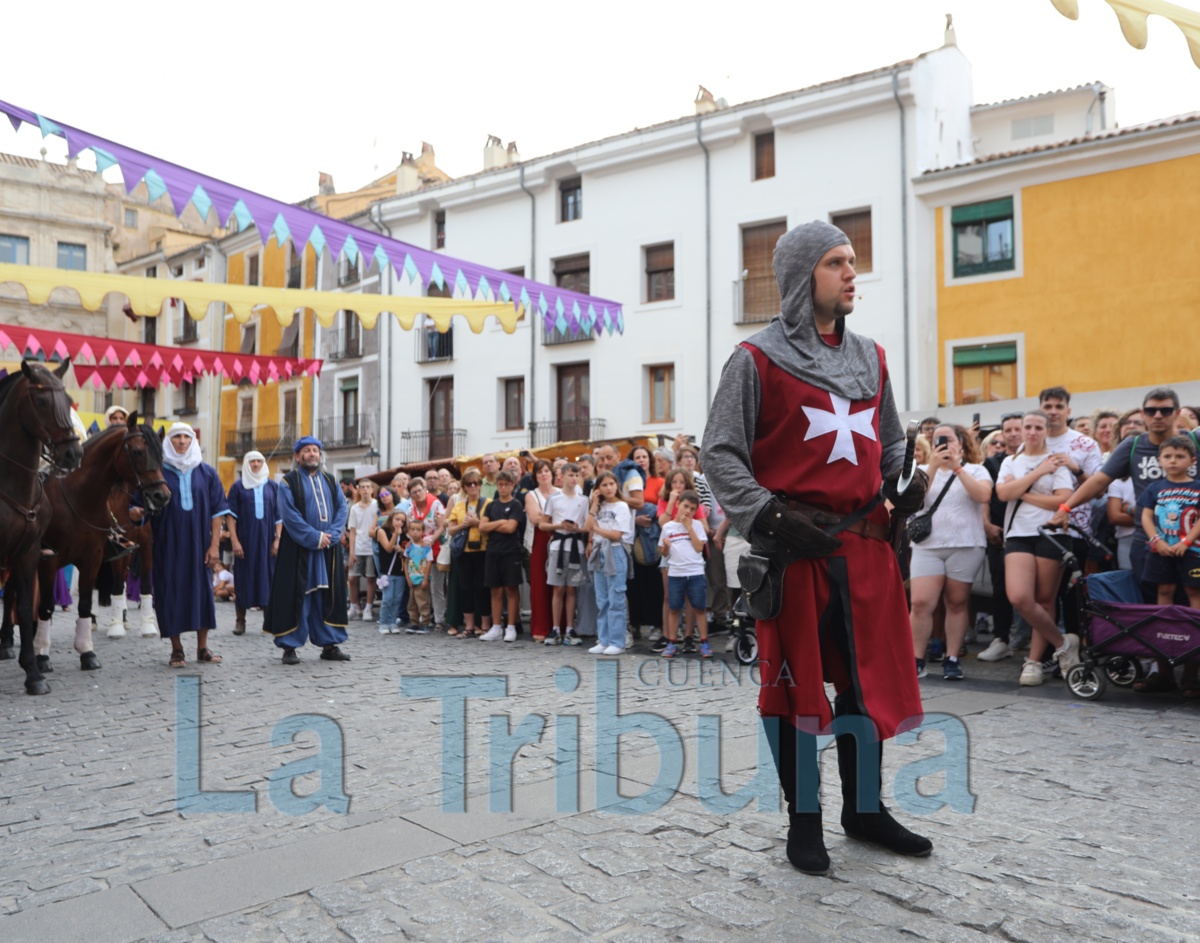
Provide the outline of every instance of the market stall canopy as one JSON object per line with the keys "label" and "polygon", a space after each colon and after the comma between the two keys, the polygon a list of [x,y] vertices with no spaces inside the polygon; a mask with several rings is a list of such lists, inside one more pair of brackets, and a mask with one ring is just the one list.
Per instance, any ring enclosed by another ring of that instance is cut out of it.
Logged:
{"label": "market stall canopy", "polygon": [[20,357],[36,357],[40,354],[47,359],[71,360],[78,388],[85,388],[89,383],[96,389],[157,387],[164,381],[177,386],[203,375],[221,375],[237,383],[246,380],[253,384],[281,381],[300,376],[319,376],[323,362],[316,359],[250,355],[147,344],[3,324],[0,328],[0,350],[15,349]]}
{"label": "market stall canopy", "polygon": [[575,335],[624,330],[621,304],[552,286],[385,237],[381,234],[249,191],[42,116],[0,100],[0,109],[18,131],[22,121],[39,127],[43,136],[54,134],[66,139],[70,158],[89,148],[96,157],[98,171],[119,166],[127,193],[144,180],[151,200],[169,194],[176,217],[192,202],[203,218],[214,208],[222,225],[233,217],[241,230],[254,224],[264,244],[274,235],[280,246],[290,237],[297,248],[310,244],[319,253],[327,246],[335,260],[343,254],[353,262],[362,254],[368,266],[373,259],[382,269],[390,265],[398,277],[403,272],[426,288],[432,284],[443,290],[448,284],[461,298],[496,301],[539,312],[547,329]]}
{"label": "market stall canopy", "polygon": [[430,316],[442,333],[449,329],[452,314],[465,316],[474,333],[482,332],[487,316],[496,316],[507,333],[514,332],[519,312],[505,302],[367,294],[348,294],[332,292],[146,278],[121,275],[35,267],[0,263],[0,284],[8,282],[24,285],[30,304],[46,304],[54,288],[70,288],[78,294],[83,308],[93,312],[100,307],[106,294],[113,292],[127,296],[134,315],[157,317],[165,301],[176,297],[184,302],[190,315],[198,321],[204,317],[211,302],[225,302],[238,322],[247,322],[255,309],[271,308],[283,327],[291,324],[296,310],[311,308],[324,328],[332,327],[338,310],[353,309],[367,329],[373,329],[381,312],[391,311],[405,330],[411,329],[419,312]]}

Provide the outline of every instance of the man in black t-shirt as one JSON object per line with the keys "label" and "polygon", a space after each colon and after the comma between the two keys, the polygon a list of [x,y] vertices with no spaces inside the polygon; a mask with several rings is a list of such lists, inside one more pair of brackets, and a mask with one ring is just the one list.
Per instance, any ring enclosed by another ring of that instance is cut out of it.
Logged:
{"label": "man in black t-shirt", "polygon": [[[1004,560],[1004,522],[1007,503],[998,499],[993,491],[984,514],[984,522],[987,539],[986,551],[992,585],[993,640],[987,648],[976,657],[983,661],[998,661],[1013,655],[1010,638],[1014,617],[1013,607],[1007,596]],[[983,463],[995,483],[1004,458],[1016,454],[1021,443],[1022,413],[1005,413],[1001,419],[1001,433],[1006,451],[987,458]]]}
{"label": "man in black t-shirt", "polygon": [[[519,611],[519,589],[522,577],[522,553],[526,515],[523,501],[513,496],[516,477],[511,471],[501,470],[496,477],[497,497],[488,504],[479,527],[480,531],[488,534],[485,562],[484,585],[491,590],[493,628],[480,637],[481,641],[503,640],[509,643],[516,640],[515,618]],[[507,595],[507,612],[512,622],[501,630],[502,618]]]}

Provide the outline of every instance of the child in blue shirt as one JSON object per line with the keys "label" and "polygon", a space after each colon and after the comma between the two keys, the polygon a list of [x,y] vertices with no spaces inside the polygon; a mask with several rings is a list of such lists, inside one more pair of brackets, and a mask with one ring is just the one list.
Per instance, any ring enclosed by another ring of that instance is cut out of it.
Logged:
{"label": "child in blue shirt", "polygon": [[425,530],[424,522],[420,520],[410,520],[409,525],[410,544],[405,551],[405,577],[410,588],[408,612],[411,625],[409,634],[428,634],[431,620],[431,606],[430,575],[433,559],[433,548],[423,545]]}

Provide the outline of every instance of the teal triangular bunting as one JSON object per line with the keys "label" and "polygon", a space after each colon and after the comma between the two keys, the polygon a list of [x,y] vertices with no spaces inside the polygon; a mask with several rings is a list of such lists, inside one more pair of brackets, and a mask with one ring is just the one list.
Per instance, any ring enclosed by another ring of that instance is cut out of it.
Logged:
{"label": "teal triangular bunting", "polygon": [[143,179],[146,184],[148,193],[148,198],[151,203],[163,195],[167,193],[167,187],[159,174],[152,169],[148,169]]}

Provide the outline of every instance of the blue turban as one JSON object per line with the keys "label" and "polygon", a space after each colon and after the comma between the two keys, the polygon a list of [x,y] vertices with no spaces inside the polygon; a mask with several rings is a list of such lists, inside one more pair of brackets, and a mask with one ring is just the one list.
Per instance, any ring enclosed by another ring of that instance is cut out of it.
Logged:
{"label": "blue turban", "polygon": [[299,452],[303,447],[310,445],[314,445],[323,451],[323,446],[320,440],[313,436],[310,435],[299,438],[295,443],[293,449],[294,454]]}

